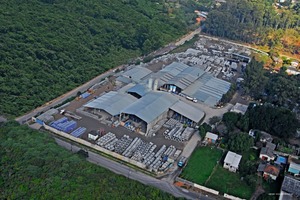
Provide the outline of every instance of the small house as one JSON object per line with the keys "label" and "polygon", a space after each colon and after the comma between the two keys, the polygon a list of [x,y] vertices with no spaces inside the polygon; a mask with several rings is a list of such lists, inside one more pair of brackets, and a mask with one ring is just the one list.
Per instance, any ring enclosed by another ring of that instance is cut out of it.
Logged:
{"label": "small house", "polygon": [[214,143],[212,144],[216,143],[217,139],[218,139],[218,135],[216,134],[210,133],[212,132],[207,132],[205,138],[204,142],[205,141],[208,143]]}
{"label": "small house", "polygon": [[262,160],[268,161],[268,162],[272,160],[275,160],[275,156],[272,149],[271,149],[267,147],[262,147],[260,153],[259,158]]}
{"label": "small house", "polygon": [[231,112],[240,113],[244,115],[246,112],[248,108],[248,105],[244,105],[239,103],[236,103],[232,108],[230,111]]}
{"label": "small house", "polygon": [[294,176],[300,176],[300,163],[292,162],[291,162],[288,169],[288,172],[292,173]]}
{"label": "small house", "polygon": [[95,141],[96,140],[97,140],[99,136],[96,131],[91,131],[88,135],[88,139],[91,140]]}
{"label": "small house", "polygon": [[279,167],[269,164],[267,164],[264,170],[263,177],[266,179],[271,178],[272,180],[276,180],[278,176],[280,171]]}
{"label": "small house", "polygon": [[227,169],[232,172],[236,172],[238,170],[240,161],[241,161],[242,156],[233,152],[229,151],[228,152],[225,158],[223,167],[226,169]]}
{"label": "small house", "polygon": [[260,141],[261,142],[265,143],[268,142],[272,142],[273,140],[272,136],[270,134],[263,131],[251,129],[249,132],[249,136],[254,137],[252,138],[259,137]]}

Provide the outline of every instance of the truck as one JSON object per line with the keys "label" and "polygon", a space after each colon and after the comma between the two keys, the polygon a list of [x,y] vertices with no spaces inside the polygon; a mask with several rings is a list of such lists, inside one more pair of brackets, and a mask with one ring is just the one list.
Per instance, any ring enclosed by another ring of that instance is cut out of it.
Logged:
{"label": "truck", "polygon": [[185,166],[187,158],[186,160],[186,157],[182,156],[179,160],[177,164],[179,166],[177,167],[183,168]]}
{"label": "truck", "polygon": [[196,103],[197,103],[197,99],[189,96],[186,96],[186,100],[187,99]]}

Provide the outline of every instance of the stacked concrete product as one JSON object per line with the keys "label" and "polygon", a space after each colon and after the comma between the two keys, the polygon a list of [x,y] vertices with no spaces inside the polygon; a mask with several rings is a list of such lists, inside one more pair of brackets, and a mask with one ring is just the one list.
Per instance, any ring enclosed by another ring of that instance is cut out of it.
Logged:
{"label": "stacked concrete product", "polygon": [[105,145],[104,148],[105,148],[111,151],[114,151],[115,147],[114,147],[116,143],[118,140],[116,137],[115,139]]}
{"label": "stacked concrete product", "polygon": [[116,142],[115,147],[115,152],[119,154],[122,154],[125,150],[131,143],[133,139],[132,140],[129,136],[125,135],[122,138]]}
{"label": "stacked concrete product", "polygon": [[184,131],[181,136],[183,140],[184,141],[188,141],[190,139],[194,132],[194,129],[190,127],[187,127]]}
{"label": "stacked concrete product", "polygon": [[102,147],[106,145],[108,143],[112,141],[116,138],[115,134],[114,134],[110,132],[101,137],[96,141],[96,144]]}
{"label": "stacked concrete product", "polygon": [[127,148],[122,154],[123,156],[127,157],[131,157],[134,151],[135,151],[142,141],[141,139],[136,137]]}

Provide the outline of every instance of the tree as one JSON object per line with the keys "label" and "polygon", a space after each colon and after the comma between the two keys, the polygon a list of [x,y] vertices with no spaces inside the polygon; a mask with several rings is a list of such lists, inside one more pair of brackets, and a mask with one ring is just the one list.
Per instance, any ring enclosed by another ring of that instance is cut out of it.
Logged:
{"label": "tree", "polygon": [[234,129],[234,128],[236,124],[241,117],[241,114],[239,113],[232,112],[228,112],[224,114],[222,120],[230,132],[231,131]]}
{"label": "tree", "polygon": [[251,137],[246,133],[230,133],[228,143],[228,149],[235,152],[240,153],[247,151],[253,146],[254,142],[253,143],[253,138]]}
{"label": "tree", "polygon": [[217,116],[213,116],[213,117],[209,119],[209,123],[210,125],[214,125],[221,121],[222,120],[221,117]]}
{"label": "tree", "polygon": [[203,123],[199,128],[199,133],[202,139],[205,137],[206,133],[211,131],[212,129],[212,128],[209,124],[205,123]]}

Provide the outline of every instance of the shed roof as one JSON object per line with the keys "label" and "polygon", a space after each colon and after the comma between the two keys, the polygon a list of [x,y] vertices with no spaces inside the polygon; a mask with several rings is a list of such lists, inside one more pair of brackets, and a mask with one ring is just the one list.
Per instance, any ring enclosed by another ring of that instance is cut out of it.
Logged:
{"label": "shed roof", "polygon": [[218,135],[214,134],[210,132],[207,132],[205,137],[213,140],[217,140],[218,139]]}
{"label": "shed roof", "polygon": [[240,161],[242,157],[242,156],[233,152],[229,151],[228,152],[226,156],[224,161],[225,163],[229,163],[232,167],[238,168]]}
{"label": "shed roof", "polygon": [[136,82],[138,82],[143,78],[151,73],[152,73],[152,71],[144,67],[138,66],[136,66],[131,69],[128,69],[130,70],[124,72],[121,76],[128,78],[133,81]]}
{"label": "shed roof", "polygon": [[174,96],[168,93],[162,92],[155,92],[151,91],[141,98],[122,110],[122,114],[123,113],[134,115],[138,117],[147,123],[149,123],[156,119],[158,117],[163,113],[169,109],[172,105],[178,101],[178,99]]}
{"label": "shed roof", "polygon": [[86,107],[104,110],[105,111],[111,115],[114,116],[120,114],[120,111],[125,108],[131,104],[135,101],[136,101],[136,98],[128,94],[124,94],[113,91],[111,91],[107,93],[88,103],[83,106]]}
{"label": "shed roof", "polygon": [[143,84],[136,84],[136,85],[132,87],[127,90],[128,93],[136,93],[140,95],[141,96],[143,96],[150,91],[152,90],[145,85]]}
{"label": "shed roof", "polygon": [[205,113],[200,109],[186,103],[182,101],[178,101],[173,105],[169,108],[172,110],[193,121],[197,123],[204,117]]}
{"label": "shed roof", "polygon": [[296,179],[286,176],[285,175],[284,180],[282,184],[281,190],[282,190],[288,193],[292,194],[297,197],[300,197],[300,180],[296,180]]}

